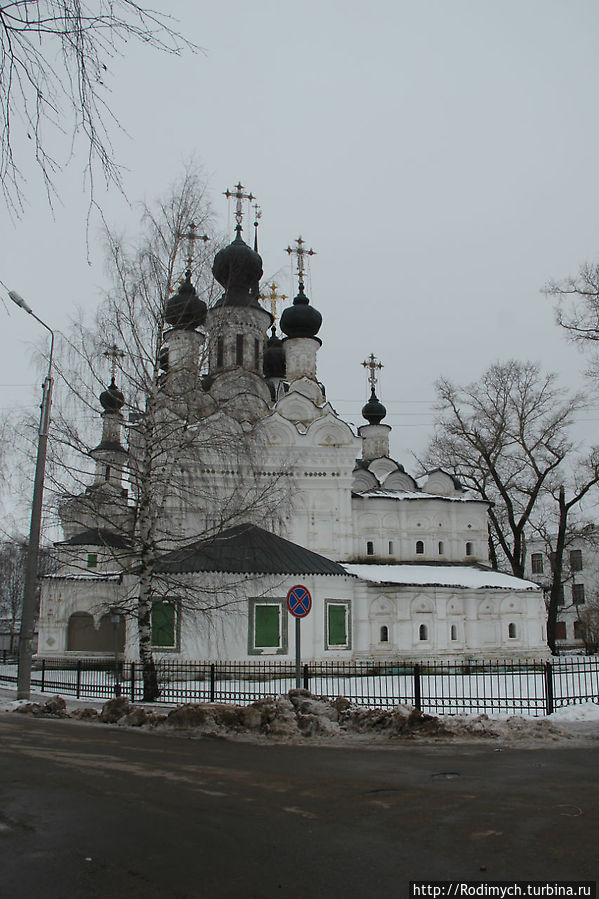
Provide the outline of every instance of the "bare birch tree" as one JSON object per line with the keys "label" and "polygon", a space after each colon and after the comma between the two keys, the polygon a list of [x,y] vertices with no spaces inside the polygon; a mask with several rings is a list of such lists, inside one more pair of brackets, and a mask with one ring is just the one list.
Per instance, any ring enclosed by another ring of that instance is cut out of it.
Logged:
{"label": "bare birch tree", "polygon": [[87,155],[87,174],[92,199],[94,176],[99,171],[108,183],[120,184],[120,172],[112,150],[110,133],[118,124],[110,105],[110,66],[115,57],[123,53],[128,42],[135,41],[177,56],[184,49],[198,49],[174,29],[168,16],[128,0],[12,0],[0,4],[0,178],[7,207],[17,214],[23,209],[26,180],[23,169],[26,146],[40,170],[50,201],[55,193],[55,177],[66,163],[57,156],[63,146],[64,161],[72,155],[72,144],[79,134],[83,134]]}
{"label": "bare birch tree", "polygon": [[[181,290],[193,289],[210,304],[214,287],[210,264],[215,249],[196,239],[199,249],[192,253],[188,247],[189,236],[213,230],[213,218],[204,188],[196,175],[189,171],[164,201],[144,210],[144,238],[130,251],[122,239],[109,236],[110,267],[115,285],[103,303],[92,328],[80,324],[63,357],[69,365],[58,365],[66,395],[66,410],[55,417],[55,445],[62,454],[62,460],[53,459],[54,490],[62,497],[62,516],[75,517],[81,530],[93,525],[122,539],[112,541],[116,563],[134,585],[119,611],[137,621],[139,654],[143,669],[145,701],[156,698],[158,687],[152,651],[152,605],[174,595],[184,607],[205,610],[225,607],[231,598],[223,593],[189,587],[189,579],[157,570],[159,560],[164,554],[248,520],[270,523],[284,515],[285,471],[264,477],[259,434],[220,412],[205,380],[208,345],[192,327],[178,335],[188,343],[190,365],[177,369],[165,357],[166,309],[175,287],[183,279]],[[127,496],[106,483],[89,484],[89,466],[78,461],[90,458],[90,413],[97,408],[97,394],[107,381],[106,353],[111,358],[128,419],[125,425],[129,450],[121,465]],[[86,411],[83,419],[73,414],[75,405]],[[65,471],[70,481],[69,495],[65,500]]]}

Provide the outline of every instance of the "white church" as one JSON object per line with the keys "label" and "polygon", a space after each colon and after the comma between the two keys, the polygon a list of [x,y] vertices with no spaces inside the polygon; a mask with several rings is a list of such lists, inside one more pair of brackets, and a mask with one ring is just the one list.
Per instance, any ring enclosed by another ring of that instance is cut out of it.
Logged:
{"label": "white church", "polygon": [[[280,338],[258,290],[263,260],[242,238],[241,211],[242,187],[237,185],[237,235],[230,245],[216,253],[212,273],[224,292],[208,310],[196,293],[189,273],[165,308],[164,363],[158,392],[166,414],[173,415],[173,394],[188,390],[197,412],[196,426],[203,434],[227,433],[230,448],[253,441],[260,466],[251,476],[280,491],[279,514],[259,517],[249,505],[244,519],[218,529],[219,509],[232,485],[237,496],[244,490],[238,451],[211,451],[209,439],[196,452],[193,441],[177,468],[188,489],[174,487],[159,527],[174,540],[154,564],[163,589],[152,606],[152,644],[154,656],[199,660],[256,660],[268,655],[291,660],[295,658],[295,632],[286,595],[296,584],[307,588],[312,606],[301,622],[301,652],[303,661],[546,657],[547,652],[543,595],[538,585],[489,568],[487,503],[464,490],[456,478],[438,469],[416,479],[390,457],[386,409],[376,396],[378,362],[373,355],[367,361],[372,395],[362,410],[364,422],[356,434],[328,402],[317,372],[322,317],[303,292],[306,250],[300,237],[294,249],[299,279],[298,295],[280,316]],[[128,659],[138,658],[138,634],[133,599],[139,583],[132,541],[74,497],[60,507],[64,538],[57,546],[59,569],[41,581],[38,657],[99,656],[119,651]],[[135,449],[134,431],[122,416],[125,398],[114,381],[101,395],[102,440],[92,451],[96,473],[84,494],[99,501],[98,507],[119,509],[120,520],[135,526],[127,497],[128,466]]]}

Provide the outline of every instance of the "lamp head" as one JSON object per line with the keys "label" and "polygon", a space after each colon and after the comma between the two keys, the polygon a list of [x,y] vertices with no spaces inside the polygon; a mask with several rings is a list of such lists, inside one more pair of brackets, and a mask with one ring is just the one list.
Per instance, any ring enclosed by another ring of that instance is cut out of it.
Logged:
{"label": "lamp head", "polygon": [[16,291],[8,291],[8,293],[11,300],[17,305],[26,311],[27,313],[32,314],[32,310],[30,306],[26,302]]}

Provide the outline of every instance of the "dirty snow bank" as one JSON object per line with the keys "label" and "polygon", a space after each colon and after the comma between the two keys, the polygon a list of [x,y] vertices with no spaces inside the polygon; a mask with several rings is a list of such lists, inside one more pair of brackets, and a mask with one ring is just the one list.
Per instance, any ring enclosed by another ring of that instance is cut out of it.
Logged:
{"label": "dirty snow bank", "polygon": [[409,706],[399,705],[392,709],[369,709],[354,705],[342,696],[333,701],[299,689],[279,697],[264,699],[246,706],[212,703],[185,704],[163,712],[137,704],[132,706],[125,697],[106,701],[100,709],[80,706],[68,709],[64,699],[56,696],[45,702],[5,702],[4,707],[19,713],[47,717],[73,718],[131,727],[158,728],[162,730],[243,738],[251,737],[286,742],[319,741],[334,742],[352,740],[381,742],[406,739],[445,739],[452,740],[487,739],[511,742],[567,741],[576,737],[599,739],[599,704],[589,703],[562,708],[548,718],[502,717],[491,718],[484,714],[473,716],[461,715],[437,717],[424,714]]}

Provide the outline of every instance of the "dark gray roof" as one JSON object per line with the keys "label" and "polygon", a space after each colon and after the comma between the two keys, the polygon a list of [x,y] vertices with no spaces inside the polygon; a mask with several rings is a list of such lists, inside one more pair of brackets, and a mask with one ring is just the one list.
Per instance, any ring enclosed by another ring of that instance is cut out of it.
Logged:
{"label": "dark gray roof", "polygon": [[262,574],[311,574],[349,576],[339,564],[250,523],[228,529],[211,538],[201,540],[164,555],[159,559],[155,570],[159,572],[204,572],[211,571]]}
{"label": "dark gray roof", "polygon": [[74,535],[69,540],[60,542],[56,545],[75,546],[81,545],[100,546],[125,549],[131,547],[131,542],[127,537],[113,532],[106,529],[97,528],[86,530]]}

